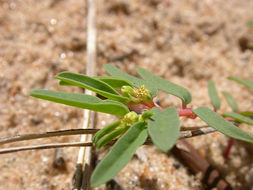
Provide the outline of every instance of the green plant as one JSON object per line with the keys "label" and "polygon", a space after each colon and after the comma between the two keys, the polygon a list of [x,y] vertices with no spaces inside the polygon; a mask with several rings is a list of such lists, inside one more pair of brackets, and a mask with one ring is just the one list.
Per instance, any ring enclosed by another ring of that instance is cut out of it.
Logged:
{"label": "green plant", "polygon": [[[191,102],[191,95],[188,90],[182,87],[157,76],[141,68],[137,68],[137,72],[142,78],[142,79],[126,74],[110,64],[105,64],[104,68],[112,77],[93,77],[67,72],[60,73],[55,78],[60,80],[60,85],[65,85],[76,86],[91,90],[104,97],[105,100],[93,96],[45,90],[35,90],[31,92],[31,96],[38,98],[68,105],[114,115],[121,117],[119,121],[109,125],[96,133],[93,138],[93,143],[95,147],[100,148],[107,144],[116,142],[108,153],[95,169],[91,177],[91,186],[98,186],[113,178],[131,159],[138,147],[144,144],[149,136],[154,144],[161,152],[168,152],[174,145],[179,137],[180,124],[179,117],[187,117],[193,119],[198,117],[205,122],[211,127],[224,134],[232,138],[248,142],[253,143],[253,136],[243,131],[232,123],[228,121],[231,117],[235,121],[241,123],[253,124],[253,120],[246,116],[253,113],[249,111],[240,113],[224,113],[222,116],[215,112],[220,108],[220,100],[214,82],[210,81],[208,85],[209,94],[214,110],[214,111],[206,107],[201,107],[194,110],[186,106]],[[182,109],[178,110],[175,108],[163,108],[156,104],[153,99],[157,96],[158,90],[171,94],[181,99],[182,103]],[[239,78],[231,77],[230,79],[251,87],[253,83]],[[137,106],[145,106],[145,109],[138,113],[130,109],[133,105]],[[234,100],[229,99],[226,93],[226,98],[230,100],[230,106]]]}

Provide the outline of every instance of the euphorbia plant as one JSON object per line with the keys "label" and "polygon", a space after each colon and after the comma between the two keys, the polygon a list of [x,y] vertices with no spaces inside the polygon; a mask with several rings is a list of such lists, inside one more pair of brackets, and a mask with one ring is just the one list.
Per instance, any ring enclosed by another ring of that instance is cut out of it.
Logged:
{"label": "euphorbia plant", "polygon": [[[253,143],[253,136],[243,131],[223,117],[230,117],[237,121],[253,125],[252,120],[249,118],[240,114],[232,113],[226,113],[222,116],[215,112],[220,108],[220,101],[214,84],[211,80],[208,85],[209,89],[209,96],[214,107],[214,111],[206,107],[201,107],[193,110],[187,106],[191,101],[191,95],[188,90],[182,87],[157,76],[141,68],[136,69],[142,79],[126,74],[110,64],[105,64],[103,68],[112,76],[93,77],[67,72],[60,73],[55,78],[60,80],[60,85],[68,85],[81,87],[95,92],[104,98],[100,98],[88,95],[44,90],[35,90],[31,92],[31,96],[55,102],[77,107],[119,116],[121,119],[107,126],[96,133],[93,138],[93,144],[98,149],[110,143],[116,141],[110,151],[98,165],[95,169],[91,177],[91,186],[98,186],[113,178],[131,159],[138,147],[144,144],[149,136],[154,144],[160,151],[167,153],[175,144],[179,137],[180,125],[179,117],[187,117],[193,119],[198,117],[205,122],[211,127],[224,134],[232,138],[248,142]],[[172,107],[168,108],[162,108],[153,101],[157,94],[158,90],[176,96],[182,100],[182,109],[178,110]],[[141,111],[137,111],[136,107],[141,107]],[[249,87],[252,83],[249,81]]]}

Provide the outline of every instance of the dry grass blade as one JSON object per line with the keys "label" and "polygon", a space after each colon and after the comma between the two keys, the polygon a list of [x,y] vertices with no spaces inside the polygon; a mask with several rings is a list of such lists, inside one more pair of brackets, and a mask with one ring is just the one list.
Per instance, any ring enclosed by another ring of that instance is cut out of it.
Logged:
{"label": "dry grass blade", "polygon": [[[87,18],[88,22],[87,29],[87,58],[86,71],[86,75],[90,76],[94,76],[95,74],[96,64],[96,28],[95,24],[96,14],[96,0],[87,0],[87,5],[88,13]],[[79,151],[77,163],[76,170],[74,178],[74,189],[81,189],[85,190],[89,188],[88,181],[88,174],[90,169],[91,151],[91,147],[81,147]],[[86,129],[90,126],[90,128],[94,128],[94,123],[95,113],[88,110],[84,110],[84,121],[83,128]],[[91,135],[82,135],[81,138],[80,142],[82,143],[86,142],[91,141]],[[90,95],[94,95],[95,94],[88,90],[86,90],[86,94]]]}

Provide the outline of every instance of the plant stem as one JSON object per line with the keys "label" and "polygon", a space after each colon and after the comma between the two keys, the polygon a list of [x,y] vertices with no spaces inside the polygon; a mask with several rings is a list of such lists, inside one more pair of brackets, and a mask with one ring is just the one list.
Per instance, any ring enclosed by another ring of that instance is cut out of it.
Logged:
{"label": "plant stem", "polygon": [[140,104],[142,104],[150,108],[156,107],[151,103],[147,102],[143,102]]}
{"label": "plant stem", "polygon": [[178,110],[178,113],[181,118],[183,116],[188,117],[192,119],[194,119],[198,116],[197,115],[193,113],[191,108],[186,108],[184,109]]}
{"label": "plant stem", "polygon": [[156,104],[152,99],[152,102],[151,103],[147,102],[144,102],[140,103],[150,108],[156,107],[160,109],[160,110],[164,110],[163,109],[160,105]]}
{"label": "plant stem", "polygon": [[152,100],[152,102],[153,106],[159,108],[161,110],[165,109],[163,108],[158,104]]}
{"label": "plant stem", "polygon": [[231,149],[234,143],[234,139],[233,138],[229,138],[229,140],[226,148],[223,153],[224,158],[227,159],[229,155]]}
{"label": "plant stem", "polygon": [[[228,159],[230,151],[234,143],[234,139],[233,138],[229,138],[229,140],[226,148],[223,153],[223,157],[226,159]],[[224,118],[228,121],[233,121],[233,119],[228,117],[226,117]]]}

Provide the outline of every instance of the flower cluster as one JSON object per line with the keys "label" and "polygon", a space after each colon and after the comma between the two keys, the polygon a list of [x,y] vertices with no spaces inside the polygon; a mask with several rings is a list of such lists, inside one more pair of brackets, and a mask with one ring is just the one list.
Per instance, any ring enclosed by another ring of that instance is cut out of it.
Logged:
{"label": "flower cluster", "polygon": [[152,97],[150,91],[143,85],[142,84],[140,88],[135,88],[135,89],[130,86],[123,86],[121,89],[122,95],[130,98],[132,102],[136,103],[145,102],[150,102],[152,101]]}

